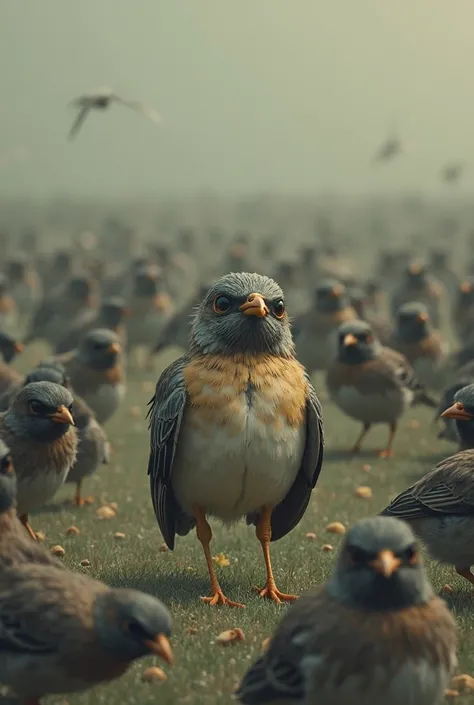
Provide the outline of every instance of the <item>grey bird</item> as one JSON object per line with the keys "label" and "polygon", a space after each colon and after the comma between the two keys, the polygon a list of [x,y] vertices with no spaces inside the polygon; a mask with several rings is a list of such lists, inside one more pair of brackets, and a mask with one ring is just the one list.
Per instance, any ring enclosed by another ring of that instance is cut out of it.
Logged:
{"label": "grey bird", "polygon": [[385,140],[377,149],[373,157],[373,162],[379,163],[388,162],[401,155],[403,151],[403,146],[400,138],[396,135],[392,135]]}
{"label": "grey bird", "polygon": [[205,516],[212,515],[229,524],[246,516],[247,524],[256,524],[256,535],[262,547],[267,573],[266,586],[258,591],[260,596],[277,602],[296,599],[277,590],[270,560],[270,543],[288,534],[302,519],[321,469],[323,453],[323,426],[321,405],[304,369],[296,359],[283,292],[275,281],[259,274],[231,273],[218,280],[210,289],[198,308],[192,327],[189,351],[166,368],[158,380],[150,411],[150,452],[148,470],[153,505],[159,526],[169,548],[174,549],[175,534],[186,535],[194,525],[207,562],[211,584],[211,596],[203,599],[212,605],[242,606],[225,597],[217,580],[210,551],[211,530]]}
{"label": "grey bird", "polygon": [[347,534],[333,576],[323,587],[309,592],[290,608],[279,625],[267,651],[246,673],[235,696],[245,705],[278,704],[331,705],[440,705],[456,664],[456,629],[454,620],[444,602],[434,594],[424,569],[412,532],[406,524],[397,520],[378,517],[359,521]]}
{"label": "grey bird", "polygon": [[51,499],[62,484],[76,459],[77,447],[77,435],[72,414],[73,397],[69,391],[60,385],[45,381],[30,383],[20,391],[7,411],[0,414],[0,437],[10,448],[17,474],[18,484],[18,515],[33,539],[35,535],[28,522],[29,513],[39,508]]}
{"label": "grey bird", "polygon": [[161,118],[158,112],[142,103],[137,101],[122,98],[109,87],[102,87],[92,92],[84,94],[74,99],[71,103],[72,106],[78,109],[78,113],[69,133],[69,139],[73,139],[78,132],[86,118],[91,110],[106,110],[113,103],[126,106],[141,114],[156,123],[160,122]]}
{"label": "grey bird", "polygon": [[0,440],[0,633],[1,637],[0,682],[24,704],[39,705],[41,698],[49,694],[79,692],[121,676],[133,661],[149,654],[155,654],[169,664],[174,659],[169,639],[171,631],[171,617],[166,607],[155,597],[130,589],[110,589],[106,585],[87,576],[71,572],[58,562],[42,544],[29,540],[19,524],[15,508],[16,478],[8,450]]}
{"label": "grey bird", "polygon": [[441,418],[445,425],[444,429],[438,434],[438,437],[458,443],[460,450],[474,449],[474,384],[467,384],[461,382],[446,389],[444,393],[438,409],[437,418]]}

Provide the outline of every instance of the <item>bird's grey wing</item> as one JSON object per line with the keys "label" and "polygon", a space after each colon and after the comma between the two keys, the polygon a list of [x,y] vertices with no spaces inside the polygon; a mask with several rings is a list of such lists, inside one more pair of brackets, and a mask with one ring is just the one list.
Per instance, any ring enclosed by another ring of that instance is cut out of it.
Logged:
{"label": "bird's grey wing", "polygon": [[149,107],[138,101],[133,101],[124,99],[115,94],[114,93],[113,99],[123,105],[140,113],[154,122],[157,123],[161,121],[161,117],[159,113],[155,110]]}
{"label": "bird's grey wing", "polygon": [[69,134],[69,140],[73,139],[79,130],[89,112],[90,107],[87,103],[81,107],[71,128]]}
{"label": "bird's grey wing", "polygon": [[57,645],[54,640],[48,639],[48,635],[37,629],[32,629],[32,625],[23,620],[18,616],[19,612],[15,604],[15,596],[13,595],[5,600],[0,596],[0,652],[7,654],[19,654],[42,655],[57,653]]}
{"label": "bird's grey wing", "polygon": [[170,549],[174,548],[175,533],[185,534],[193,527],[193,519],[184,515],[175,498],[171,481],[173,464],[187,397],[183,372],[188,362],[187,356],[182,356],[166,368],[158,380],[154,397],[150,403],[149,417],[150,441],[150,453],[148,467],[152,500],[156,517],[165,542]]}
{"label": "bird's grey wing", "polygon": [[292,486],[284,499],[273,511],[271,520],[272,528],[272,541],[278,540],[295,528],[304,514],[311,497],[311,493],[315,486],[322,468],[324,443],[323,420],[322,407],[315,390],[310,381],[309,377],[306,377],[308,392],[306,407],[306,442],[301,465],[298,473]]}

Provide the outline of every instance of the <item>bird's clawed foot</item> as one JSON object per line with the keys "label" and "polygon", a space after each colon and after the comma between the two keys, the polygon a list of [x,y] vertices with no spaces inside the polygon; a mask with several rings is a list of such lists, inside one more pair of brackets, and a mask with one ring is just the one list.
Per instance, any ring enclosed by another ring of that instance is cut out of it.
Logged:
{"label": "bird's clawed foot", "polygon": [[379,458],[390,458],[394,456],[394,452],[392,448],[388,448],[380,451],[377,454]]}
{"label": "bird's clawed foot", "polygon": [[214,592],[212,596],[208,597],[201,597],[200,599],[207,604],[211,606],[226,606],[234,608],[245,608],[245,605],[237,602],[232,601],[224,595],[224,594],[220,588]]}
{"label": "bird's clawed foot", "polygon": [[277,585],[267,583],[267,585],[262,589],[255,587],[255,589],[262,598],[270,600],[277,604],[281,604],[281,602],[289,602],[297,600],[299,598],[295,595],[282,593],[276,586]]}
{"label": "bird's clawed foot", "polygon": [[82,507],[93,504],[95,502],[95,498],[91,496],[85,497],[77,497],[76,495],[72,501],[74,505],[78,507]]}

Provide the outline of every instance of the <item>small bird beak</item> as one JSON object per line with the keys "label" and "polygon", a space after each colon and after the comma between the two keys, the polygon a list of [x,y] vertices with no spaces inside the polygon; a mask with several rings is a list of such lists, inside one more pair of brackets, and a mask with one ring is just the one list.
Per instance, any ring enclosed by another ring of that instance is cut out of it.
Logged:
{"label": "small bird beak", "polygon": [[333,287],[329,295],[332,298],[338,298],[343,294],[344,290],[344,288],[340,285],[336,285],[338,286]]}
{"label": "small bird beak", "polygon": [[416,274],[420,274],[422,270],[421,267],[421,265],[417,263],[414,263],[410,265],[409,270],[410,273],[416,275]]}
{"label": "small bird beak", "polygon": [[168,664],[171,665],[173,661],[173,654],[171,646],[167,637],[163,634],[158,634],[153,640],[145,641],[145,646],[152,652],[158,656]]}
{"label": "small bird beak", "polygon": [[129,317],[132,313],[132,309],[129,307],[122,307],[121,312],[124,317]]}
{"label": "small bird beak", "polygon": [[452,406],[445,410],[441,415],[441,417],[462,420],[469,420],[474,418],[474,415],[466,411],[463,404],[460,402],[455,402]]}
{"label": "small bird beak", "polygon": [[23,351],[24,347],[22,343],[18,342],[17,341],[14,345],[14,348],[17,353],[21,353]]}
{"label": "small bird beak", "polygon": [[463,293],[469,293],[472,291],[472,287],[470,283],[468,282],[462,282],[460,286],[460,291]]}
{"label": "small bird beak", "polygon": [[398,569],[401,564],[401,560],[395,556],[392,550],[382,550],[377,555],[376,559],[370,563],[370,566],[378,573],[387,578],[391,577]]}
{"label": "small bird beak", "polygon": [[417,316],[417,321],[421,323],[424,322],[428,322],[429,318],[429,316],[427,312],[420,312]]}
{"label": "small bird beak", "polygon": [[356,345],[358,342],[357,338],[352,334],[347,334],[344,338],[343,343],[344,347],[348,347]]}
{"label": "small bird beak", "polygon": [[266,317],[269,313],[269,309],[262,295],[258,293],[251,293],[248,297],[246,302],[241,306],[240,305],[240,309],[244,314],[246,316],[256,316],[260,318]]}
{"label": "small bird beak", "polygon": [[51,420],[57,423],[64,424],[68,424],[74,426],[75,424],[73,417],[70,411],[63,405],[62,405],[50,416]]}
{"label": "small bird beak", "polygon": [[119,354],[121,351],[121,347],[119,343],[118,342],[114,342],[107,348],[106,352],[112,354]]}

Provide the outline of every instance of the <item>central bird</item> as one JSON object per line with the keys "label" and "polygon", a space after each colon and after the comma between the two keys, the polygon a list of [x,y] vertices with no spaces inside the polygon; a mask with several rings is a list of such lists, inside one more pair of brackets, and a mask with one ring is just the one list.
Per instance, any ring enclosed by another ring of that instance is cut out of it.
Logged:
{"label": "central bird", "polygon": [[282,289],[274,280],[258,274],[232,273],[221,277],[210,289],[197,310],[191,330],[189,352],[167,367],[158,380],[150,411],[151,446],[148,470],[154,509],[163,536],[169,548],[174,549],[175,534],[186,535],[194,526],[206,558],[211,584],[211,595],[202,599],[212,605],[242,606],[224,595],[217,579],[210,552],[211,530],[206,518],[209,514],[231,524],[245,516],[248,524],[256,525],[256,535],[262,546],[267,576],[265,588],[258,590],[260,596],[276,602],[294,600],[295,596],[281,593],[275,584],[270,557],[270,542],[282,538],[298,524],[305,511],[321,470],[323,454],[323,426],[321,405],[304,369],[295,358],[293,342]]}

